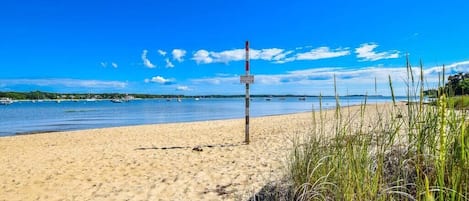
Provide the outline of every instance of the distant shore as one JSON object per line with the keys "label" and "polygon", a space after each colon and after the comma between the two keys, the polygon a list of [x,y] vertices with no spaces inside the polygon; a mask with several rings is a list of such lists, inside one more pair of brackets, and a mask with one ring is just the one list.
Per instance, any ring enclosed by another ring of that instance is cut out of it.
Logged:
{"label": "distant shore", "polygon": [[[100,100],[125,99],[123,98],[132,99],[150,99],[183,98],[185,99],[190,98],[241,98],[246,96],[243,94],[226,95],[218,94],[193,95],[175,94],[154,94],[122,93],[67,93],[45,92],[41,91],[23,92],[4,92],[0,91],[0,98],[9,98],[16,101],[22,100],[29,101],[55,101],[59,100],[70,101],[85,101],[89,99]],[[320,97],[319,95],[295,94],[251,94],[251,98],[286,97]],[[341,96],[343,97],[384,97],[381,95],[369,95],[356,94],[352,95]],[[335,97],[333,96],[326,96],[321,97]]]}
{"label": "distant shore", "polygon": [[[244,119],[221,120],[209,121],[121,127],[28,135],[0,137],[0,200],[58,200],[62,199],[81,200],[245,200],[253,195],[269,182],[276,181],[285,176],[286,160],[294,138],[311,130],[312,112],[253,118],[251,122],[251,144],[244,145]],[[359,112],[360,106],[352,106],[343,111],[354,113]],[[391,104],[378,104],[379,109]],[[333,116],[334,111],[326,111],[328,116]],[[374,115],[371,108],[366,115]]]}

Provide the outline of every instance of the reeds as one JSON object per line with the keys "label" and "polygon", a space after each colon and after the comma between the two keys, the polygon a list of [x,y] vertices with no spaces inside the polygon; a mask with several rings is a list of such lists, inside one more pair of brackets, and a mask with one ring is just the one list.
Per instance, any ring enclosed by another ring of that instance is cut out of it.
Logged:
{"label": "reeds", "polygon": [[[319,113],[313,112],[313,123],[312,130],[295,142],[289,161],[290,175],[294,185],[294,195],[292,199],[299,200],[449,200],[457,201],[469,199],[469,124],[467,120],[467,112],[455,110],[453,103],[448,99],[445,92],[441,91],[436,106],[425,105],[423,97],[424,86],[423,65],[420,61],[420,75],[418,79],[414,79],[414,70],[409,63],[407,57],[407,106],[396,104],[393,86],[390,76],[389,81],[392,97],[392,104],[388,110],[376,110],[376,118],[369,118],[366,114],[374,109],[365,97],[358,113],[344,115],[347,110],[341,109],[337,92],[336,97],[337,105],[334,115],[325,115],[326,111],[322,109],[322,102],[320,97]],[[334,121],[329,128],[327,121]],[[444,83],[444,75],[440,83]]]}

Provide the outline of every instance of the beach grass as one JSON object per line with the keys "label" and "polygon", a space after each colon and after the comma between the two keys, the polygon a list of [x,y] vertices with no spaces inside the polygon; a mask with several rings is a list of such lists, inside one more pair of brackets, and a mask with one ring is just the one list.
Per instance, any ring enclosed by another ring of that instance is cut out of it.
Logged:
{"label": "beach grass", "polygon": [[461,96],[452,97],[449,99],[449,103],[456,109],[463,109],[468,110],[469,108],[469,95],[463,95]]}
{"label": "beach grass", "polygon": [[[291,154],[289,158],[289,177],[293,184],[293,200],[454,200],[469,200],[469,127],[467,111],[457,109],[462,105],[468,106],[468,97],[454,98],[448,98],[445,92],[441,91],[435,106],[424,104],[423,95],[424,87],[423,67],[420,63],[420,76],[415,78],[414,70],[407,61],[407,104],[397,104],[394,98],[393,84],[389,77],[389,84],[392,95],[392,103],[388,109],[378,111],[378,107],[364,99],[359,113],[353,115],[344,108],[340,107],[337,93],[337,105],[332,119],[327,118],[320,101],[319,113],[312,112],[312,129],[307,133],[301,136],[296,136]],[[377,116],[370,118],[366,115],[368,110],[377,110]],[[325,122],[334,121],[331,127]]]}

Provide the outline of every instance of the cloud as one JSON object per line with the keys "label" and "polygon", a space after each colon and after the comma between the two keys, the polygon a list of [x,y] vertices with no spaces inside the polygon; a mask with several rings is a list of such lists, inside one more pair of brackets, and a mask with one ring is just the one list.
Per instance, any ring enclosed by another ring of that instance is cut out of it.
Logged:
{"label": "cloud", "polygon": [[151,82],[165,85],[169,85],[174,84],[175,79],[171,78],[168,79],[161,76],[156,76],[149,79],[145,79],[144,81],[145,83],[149,83]]}
{"label": "cloud", "polygon": [[192,60],[195,60],[197,64],[208,64],[213,62],[213,58],[210,57],[210,53],[206,50],[202,50],[204,49],[200,50],[199,50],[195,53],[194,54]]}
{"label": "cloud", "polygon": [[332,50],[328,47],[318,47],[320,48],[313,49],[308,52],[300,53],[296,54],[295,59],[296,60],[314,60],[330,58],[345,56],[350,54],[350,52],[348,49],[344,49],[340,48]]}
{"label": "cloud", "polygon": [[[447,77],[450,74],[454,74],[460,72],[467,72],[469,68],[469,61],[464,61],[460,62],[457,62],[449,65],[445,65],[445,71]],[[425,77],[435,77],[437,78],[442,71],[443,67],[441,66],[437,66],[429,68],[428,68],[424,70],[424,73]],[[444,78],[446,79],[448,77]]]}
{"label": "cloud", "polygon": [[359,61],[375,61],[385,59],[398,58],[400,52],[396,50],[392,50],[383,52],[378,52],[372,51],[379,46],[375,43],[365,43],[360,45],[361,46],[355,49],[355,53],[357,54],[357,58],[358,58],[362,59]]}
{"label": "cloud", "polygon": [[[198,64],[222,63],[228,64],[229,62],[236,61],[241,61],[245,60],[245,56],[246,54],[245,49],[239,49],[227,50],[219,52],[209,51],[202,49],[195,52],[192,58]],[[274,48],[267,49],[260,49],[262,50],[250,49],[249,54],[251,60],[262,60],[271,61],[275,58],[284,53],[284,49]]]}
{"label": "cloud", "polygon": [[[108,64],[107,62],[100,62],[100,64],[103,68],[107,68]],[[114,68],[118,68],[118,64],[114,62],[111,62],[110,65],[111,66]]]}
{"label": "cloud", "polygon": [[56,86],[60,87],[60,86],[64,87],[73,88],[86,88],[107,89],[124,88],[128,85],[126,82],[116,81],[89,80],[72,79],[49,78],[51,79],[4,79],[0,80],[0,82],[5,86],[29,85],[38,86],[43,86],[41,87],[48,86],[54,87]]}
{"label": "cloud", "polygon": [[181,62],[183,61],[183,57],[185,56],[186,52],[185,50],[181,49],[173,49],[172,53],[173,57],[173,61],[174,60]]}
{"label": "cloud", "polygon": [[143,65],[146,67],[150,68],[154,68],[157,66],[153,64],[152,64],[150,60],[147,57],[148,50],[144,49],[146,50],[143,50],[141,57],[143,62]]}
{"label": "cloud", "polygon": [[268,49],[264,49],[258,50],[252,49],[254,50],[250,50],[250,59],[254,59],[255,60],[257,59],[271,61],[269,60],[273,60],[273,58],[279,55],[284,52],[284,49],[274,48],[270,48]]}
{"label": "cloud", "polygon": [[[294,50],[287,50],[278,48],[256,49],[250,49],[249,52],[250,60],[259,60],[270,61],[274,63],[279,64],[293,61],[298,60],[313,60],[331,58],[349,55],[350,51],[346,48],[340,48],[332,50],[328,47],[320,47],[307,52],[299,53],[292,55],[297,50],[304,49],[302,48]],[[245,60],[245,49],[239,49],[227,50],[219,52],[209,51],[202,49],[195,52],[192,58],[198,64],[223,63],[227,64],[233,61],[241,61]]]}
{"label": "cloud", "polygon": [[175,88],[177,89],[175,90],[180,91],[190,91],[191,89],[187,86],[179,86]]}
{"label": "cloud", "polygon": [[160,50],[159,48],[158,53],[162,56],[166,56],[167,52],[163,50]]}
{"label": "cloud", "polygon": [[[407,70],[405,66],[388,67],[376,66],[370,67],[357,68],[341,67],[331,67],[313,68],[302,70],[289,71],[284,73],[274,74],[260,74],[254,75],[255,79],[254,84],[260,93],[285,94],[292,93],[317,95],[320,93],[327,95],[333,95],[334,87],[334,75],[337,81],[337,86],[341,95],[360,94],[368,94],[372,95],[377,94],[386,95],[390,95],[389,82],[389,75],[393,82],[394,92],[398,95],[406,95]],[[206,88],[227,88],[239,89],[238,93],[242,93],[242,87],[239,81],[239,76],[235,75],[218,75],[214,77],[195,79],[189,80],[195,85],[200,85]],[[435,66],[423,69],[426,88],[436,88],[438,85],[438,75],[442,70],[442,66]],[[444,66],[447,73],[448,72],[468,71],[469,67],[469,61],[464,61]],[[420,69],[414,68],[414,77],[420,77]],[[374,86],[376,80],[378,88],[376,92]]]}
{"label": "cloud", "polygon": [[291,50],[290,51],[286,51],[276,55],[271,59],[277,62],[281,61],[285,61],[286,60],[286,56],[291,54],[295,51]]}
{"label": "cloud", "polygon": [[166,58],[165,60],[166,64],[166,67],[169,68],[173,68],[174,67],[173,63],[168,59],[170,58]]}
{"label": "cloud", "polygon": [[245,60],[245,54],[246,54],[244,49],[237,49],[233,50],[228,50],[220,52],[210,52],[210,55],[213,59],[213,61],[221,63],[226,63],[226,64],[232,61],[238,61]]}

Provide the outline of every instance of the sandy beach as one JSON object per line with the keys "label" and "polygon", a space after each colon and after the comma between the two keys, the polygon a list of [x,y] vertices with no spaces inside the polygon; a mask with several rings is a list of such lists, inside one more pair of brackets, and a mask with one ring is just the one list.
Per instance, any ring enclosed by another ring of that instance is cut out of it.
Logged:
{"label": "sandy beach", "polygon": [[[286,173],[287,158],[294,136],[308,132],[312,119],[312,112],[296,114],[251,118],[251,144],[244,145],[244,119],[224,120],[200,122],[121,127],[6,137],[0,138],[0,200],[176,200],[245,200],[252,196],[269,182],[281,179]],[[352,114],[358,113],[359,105],[347,108]],[[332,117],[333,111],[327,111]],[[370,114],[377,109],[370,109]],[[200,146],[199,150],[192,149]]]}

